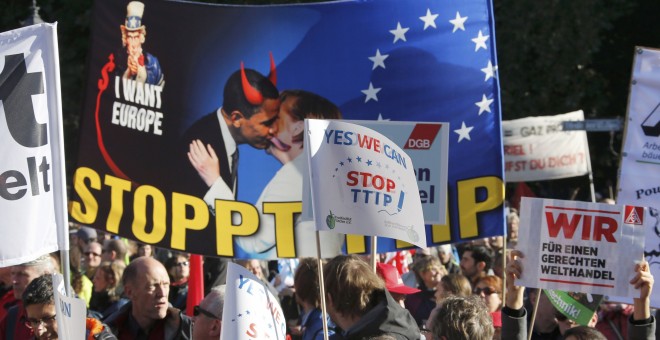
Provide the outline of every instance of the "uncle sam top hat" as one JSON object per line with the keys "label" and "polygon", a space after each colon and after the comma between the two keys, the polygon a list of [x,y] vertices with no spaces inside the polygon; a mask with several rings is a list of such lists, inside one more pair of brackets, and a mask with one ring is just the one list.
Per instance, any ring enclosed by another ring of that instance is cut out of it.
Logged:
{"label": "uncle sam top hat", "polygon": [[134,31],[139,30],[144,28],[141,22],[144,11],[145,6],[142,2],[136,1],[131,1],[127,6],[127,14],[125,22],[125,26],[126,30],[130,31]]}

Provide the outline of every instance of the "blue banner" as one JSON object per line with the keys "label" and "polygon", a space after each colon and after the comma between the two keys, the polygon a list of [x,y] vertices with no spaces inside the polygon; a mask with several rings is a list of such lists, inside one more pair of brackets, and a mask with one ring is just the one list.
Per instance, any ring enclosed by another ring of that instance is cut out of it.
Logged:
{"label": "blue banner", "polygon": [[[503,202],[504,198],[501,122],[492,4],[485,0],[437,1],[401,0],[373,0],[269,6],[231,6],[162,1],[96,1],[92,15],[93,31],[78,167],[75,175],[71,220],[156,246],[215,256],[254,257],[241,249],[236,239],[259,232],[268,218],[277,247],[290,248],[303,241],[292,235],[302,199],[283,198],[273,207],[260,200],[269,184],[286,162],[276,157],[281,133],[289,128],[281,114],[287,99],[274,97],[267,91],[304,90],[324,97],[339,109],[341,118],[361,120],[437,121],[450,122],[448,188],[448,224],[426,226],[429,246],[504,234]],[[231,83],[241,84],[241,64],[245,69],[248,84],[256,77],[272,85],[252,85],[261,97],[249,97],[244,86],[242,94],[259,108],[253,116],[232,108]],[[349,253],[370,250],[364,237],[353,237],[346,242]],[[220,176],[204,173],[210,147],[216,153]],[[410,245],[384,239],[377,244],[379,253]],[[277,250],[278,256],[293,257],[295,252]],[[209,198],[210,189],[222,187],[218,194]]]}

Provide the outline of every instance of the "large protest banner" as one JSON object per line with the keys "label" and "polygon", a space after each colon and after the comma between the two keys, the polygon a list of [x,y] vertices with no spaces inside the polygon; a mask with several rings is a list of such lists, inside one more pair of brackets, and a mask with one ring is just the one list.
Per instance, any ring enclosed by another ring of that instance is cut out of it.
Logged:
{"label": "large protest banner", "polygon": [[[381,0],[271,6],[229,6],[157,1],[132,2],[96,1],[91,20],[94,24],[79,160],[73,185],[75,193],[70,214],[74,221],[157,246],[210,255],[254,258],[270,251],[282,257],[298,256],[298,245],[312,241],[295,239],[295,216],[301,212],[302,191],[295,184],[272,199],[266,191],[277,172],[293,172],[302,143],[296,138],[302,119],[313,112],[288,113],[292,97],[311,97],[297,92],[287,92],[277,120],[278,103],[272,94],[289,89],[300,89],[318,94],[337,106],[344,119],[377,120],[442,121],[451,123],[446,223],[426,226],[429,245],[503,234],[503,163],[492,10],[490,1],[476,0],[449,3]],[[260,228],[272,228],[274,250],[259,246],[249,252],[242,248],[241,238],[258,233]],[[234,107],[236,101],[245,101],[249,99],[263,109],[253,119]],[[398,247],[396,241],[383,241],[387,251]],[[241,64],[245,69],[247,87],[243,87]],[[313,96],[310,101],[324,102]]]}
{"label": "large protest banner", "polygon": [[68,249],[68,228],[66,213],[63,140],[56,24],[40,24],[11,31],[0,33],[0,214],[3,220],[0,226],[0,267],[23,263],[59,249]]}
{"label": "large protest banner", "polygon": [[[338,121],[307,119],[305,123],[305,134],[310,137],[305,139],[305,155],[308,159],[310,176],[306,179],[310,181],[313,211],[317,230],[335,230],[341,233],[353,233],[362,235],[383,236],[405,241],[424,248],[427,244],[425,232],[423,212],[413,164],[411,159],[403,150],[390,140],[374,130],[355,124]],[[306,208],[311,205],[305,202]]]}
{"label": "large protest banner", "polygon": [[568,113],[552,116],[530,117],[502,122],[504,138],[505,178],[507,182],[521,182],[556,179],[579,176],[588,174],[589,168],[589,152],[586,131],[562,131],[562,121],[584,121],[584,115],[582,110]]}
{"label": "large protest banner", "polygon": [[[658,81],[660,77],[660,49],[637,48],[633,66],[630,94],[622,152],[618,186],[617,203],[644,206],[648,206],[654,225],[646,230],[646,241],[644,253],[649,263],[652,274],[656,277],[660,277],[660,105],[660,85]],[[660,290],[654,290],[651,299],[651,305],[660,309]]]}
{"label": "large protest banner", "polygon": [[245,268],[237,264],[229,263],[227,270],[227,280],[225,298],[222,316],[223,323],[221,333],[221,340],[246,339],[286,339],[286,322],[283,311],[276,298],[262,281]]}
{"label": "large protest banner", "polygon": [[521,205],[520,228],[520,239],[527,241],[518,244],[518,248],[525,254],[522,260],[525,271],[522,278],[516,280],[516,284],[528,287],[587,293],[633,297],[639,294],[629,282],[634,272],[635,263],[642,258],[645,224],[650,223],[651,217],[646,208],[642,207],[532,198],[523,197]]}

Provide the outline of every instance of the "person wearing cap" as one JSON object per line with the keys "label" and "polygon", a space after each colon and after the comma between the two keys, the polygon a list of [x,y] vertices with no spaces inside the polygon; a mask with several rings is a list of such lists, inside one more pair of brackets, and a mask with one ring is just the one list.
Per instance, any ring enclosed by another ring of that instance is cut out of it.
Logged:
{"label": "person wearing cap", "polygon": [[83,226],[78,229],[78,230],[75,235],[76,235],[77,239],[77,243],[78,247],[82,250],[91,242],[97,241],[98,236],[96,230],[92,228]]}
{"label": "person wearing cap", "polygon": [[140,83],[160,85],[164,85],[164,76],[157,58],[151,54],[144,51],[142,46],[145,42],[146,38],[146,27],[141,24],[145,6],[142,2],[136,1],[131,1],[127,6],[127,14],[124,25],[120,25],[122,36],[122,43],[127,51],[127,66],[122,78],[135,80]]}
{"label": "person wearing cap", "polygon": [[0,336],[4,339],[32,339],[32,331],[26,326],[27,317],[25,309],[21,301],[24,292],[29,283],[38,277],[44,274],[49,274],[54,272],[53,263],[49,255],[47,254],[39,257],[35,260],[11,267],[12,287],[12,292],[17,302],[14,306],[8,309],[6,315],[0,322]]}
{"label": "person wearing cap", "polygon": [[420,292],[420,290],[415,288],[409,287],[403,284],[403,282],[396,268],[389,264],[381,263],[377,263],[377,267],[376,269],[378,276],[382,278],[385,282],[386,288],[390,293],[395,301],[397,301],[401,306],[405,308],[405,300],[407,295],[414,294]]}
{"label": "person wearing cap", "polygon": [[[521,251],[513,249],[511,253],[511,261],[508,261],[506,269],[506,285],[507,291],[505,305],[502,309],[502,339],[527,339],[527,311],[524,305],[525,286],[515,286],[515,280],[523,277],[525,269],[521,260],[525,255]],[[651,298],[654,282],[654,278],[650,270],[649,263],[645,259],[633,265],[634,276],[627,282],[637,290],[633,297],[634,313],[628,318],[627,339],[656,339],[656,319],[651,313],[650,296]]]}

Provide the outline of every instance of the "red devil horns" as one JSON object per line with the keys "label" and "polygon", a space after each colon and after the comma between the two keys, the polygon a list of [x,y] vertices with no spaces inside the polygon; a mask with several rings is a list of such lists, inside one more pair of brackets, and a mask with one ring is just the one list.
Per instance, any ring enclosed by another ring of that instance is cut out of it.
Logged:
{"label": "red devil horns", "polygon": [[277,86],[277,75],[276,68],[272,52],[269,52],[270,60],[270,70],[269,79],[274,86]]}
{"label": "red devil horns", "polygon": [[[244,63],[241,61],[241,78],[243,91],[246,99],[249,103],[256,106],[262,104],[264,99],[262,94],[255,88],[250,84],[247,78],[244,67]],[[268,77],[272,84],[276,86],[277,78],[276,68],[272,52],[270,52],[270,73]]]}
{"label": "red devil horns", "polygon": [[245,97],[248,102],[253,105],[257,106],[263,104],[263,95],[255,88],[248,82],[247,77],[245,73],[244,64],[245,63],[241,62],[241,74],[242,86]]}

